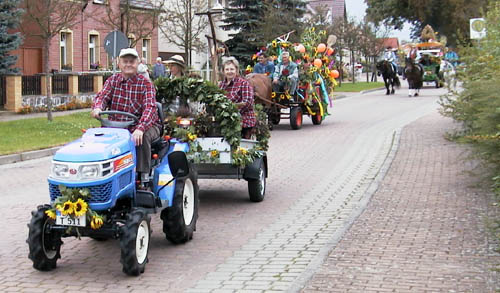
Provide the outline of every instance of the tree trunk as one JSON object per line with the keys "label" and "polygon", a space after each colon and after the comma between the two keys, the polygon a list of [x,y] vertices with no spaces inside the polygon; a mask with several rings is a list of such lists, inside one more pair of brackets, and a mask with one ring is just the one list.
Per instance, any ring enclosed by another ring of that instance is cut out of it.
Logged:
{"label": "tree trunk", "polygon": [[50,56],[49,52],[50,42],[52,38],[49,38],[45,40],[44,49],[45,65],[44,63],[45,79],[46,83],[47,105],[47,117],[48,121],[52,121],[53,120],[52,115],[52,99],[51,84],[50,75],[51,77],[50,71],[49,56]]}

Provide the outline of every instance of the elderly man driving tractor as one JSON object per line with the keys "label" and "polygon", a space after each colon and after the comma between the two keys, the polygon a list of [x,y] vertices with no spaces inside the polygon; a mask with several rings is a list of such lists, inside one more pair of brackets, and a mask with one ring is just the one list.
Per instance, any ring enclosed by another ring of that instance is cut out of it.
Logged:
{"label": "elderly man driving tractor", "polygon": [[[160,130],[162,126],[158,114],[158,110],[155,103],[155,89],[153,84],[143,76],[138,74],[139,56],[136,50],[132,48],[121,49],[119,56],[119,67],[122,71],[113,75],[107,79],[102,90],[96,95],[92,109],[91,115],[95,118],[99,118],[99,113],[106,108],[110,110],[126,112],[133,114],[139,118],[139,122],[135,125],[129,127],[129,130],[132,134],[132,139],[136,145],[137,161],[137,167],[136,171],[140,174],[141,182],[148,182],[151,168],[151,145],[152,141],[160,136]],[[126,121],[126,117],[117,114],[111,116],[109,120]]]}

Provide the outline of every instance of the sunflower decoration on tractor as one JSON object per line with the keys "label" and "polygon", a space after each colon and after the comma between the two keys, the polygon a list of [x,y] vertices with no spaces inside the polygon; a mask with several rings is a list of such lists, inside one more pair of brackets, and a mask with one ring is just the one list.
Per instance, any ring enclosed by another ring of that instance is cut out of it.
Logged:
{"label": "sunflower decoration on tractor", "polygon": [[[331,47],[334,43],[326,41],[332,38],[327,36],[326,31],[322,30],[316,31],[315,27],[310,27],[302,34],[300,43],[292,43],[288,41],[289,33],[273,40],[253,55],[252,59],[256,60],[262,54],[268,55],[277,68],[272,78],[273,82],[273,87],[270,98],[271,102],[262,103],[265,107],[271,124],[279,124],[281,119],[290,119],[291,129],[301,129],[304,114],[310,116],[314,125],[320,125],[329,114],[327,108],[332,106],[333,91],[337,83],[335,79],[339,77],[334,58],[335,50]],[[291,83],[296,78],[296,87]],[[286,85],[281,87],[276,85]]]}

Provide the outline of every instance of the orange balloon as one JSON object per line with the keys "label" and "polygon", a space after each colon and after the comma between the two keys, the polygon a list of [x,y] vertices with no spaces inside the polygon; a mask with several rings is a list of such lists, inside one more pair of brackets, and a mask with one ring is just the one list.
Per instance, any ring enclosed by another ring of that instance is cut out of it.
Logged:
{"label": "orange balloon", "polygon": [[334,49],[332,48],[327,48],[327,55],[329,56],[333,54],[334,53]]}
{"label": "orange balloon", "polygon": [[317,52],[321,53],[325,52],[326,48],[326,45],[324,43],[320,43],[317,47]]}
{"label": "orange balloon", "polygon": [[305,53],[305,49],[304,45],[301,44],[297,45],[296,50],[297,51],[299,51],[301,53]]}
{"label": "orange balloon", "polygon": [[322,66],[323,62],[322,63],[321,59],[315,59],[313,63],[315,67],[316,66],[318,68]]}
{"label": "orange balloon", "polygon": [[340,74],[339,73],[337,70],[334,70],[330,71],[332,77],[334,78],[338,78]]}

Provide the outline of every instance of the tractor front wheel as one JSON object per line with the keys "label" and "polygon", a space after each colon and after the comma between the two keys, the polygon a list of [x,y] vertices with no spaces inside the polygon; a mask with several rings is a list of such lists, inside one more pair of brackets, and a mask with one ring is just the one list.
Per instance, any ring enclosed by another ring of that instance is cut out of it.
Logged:
{"label": "tractor front wheel", "polygon": [[148,253],[151,233],[150,224],[150,217],[146,212],[146,211],[140,208],[134,208],[127,216],[125,224],[121,229],[122,233],[120,239],[121,257],[120,261],[123,267],[123,272],[128,275],[137,276],[144,272],[146,264],[148,261]]}
{"label": "tractor front wheel", "polygon": [[61,257],[60,252],[60,248],[63,242],[61,240],[61,235],[49,231],[49,226],[55,224],[55,221],[46,215],[45,211],[52,209],[50,205],[38,206],[37,211],[32,211],[32,219],[28,225],[29,231],[27,242],[29,246],[29,257],[33,262],[33,267],[38,270],[43,271],[49,271],[56,268],[57,260]]}
{"label": "tractor front wheel", "polygon": [[175,244],[181,244],[187,242],[193,238],[193,234],[196,229],[196,224],[198,216],[198,206],[199,202],[198,193],[198,189],[196,171],[191,168],[189,177],[182,179],[177,179],[175,185],[175,191],[172,206],[164,209],[161,213],[161,218],[163,221],[163,230],[168,240]]}

